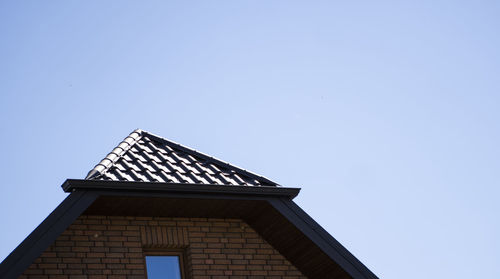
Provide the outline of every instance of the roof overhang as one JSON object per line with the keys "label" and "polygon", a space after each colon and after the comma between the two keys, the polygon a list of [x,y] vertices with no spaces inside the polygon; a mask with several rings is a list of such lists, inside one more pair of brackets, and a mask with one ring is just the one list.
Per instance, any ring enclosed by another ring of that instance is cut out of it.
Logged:
{"label": "roof overhang", "polygon": [[101,181],[95,180],[68,179],[63,183],[62,187],[65,192],[70,192],[78,190],[93,191],[111,191],[122,192],[127,191],[149,193],[172,193],[195,194],[215,194],[243,196],[278,197],[282,197],[292,199],[296,197],[300,191],[300,188],[281,187],[273,186],[244,186],[222,185],[198,184],[172,183],[144,182]]}
{"label": "roof overhang", "polygon": [[309,278],[362,279],[377,279],[375,275],[298,206],[291,200],[300,192],[299,188],[252,186],[234,186],[133,182],[99,181],[68,179],[63,183],[62,188],[71,194],[0,264],[0,278],[16,278],[23,273],[36,258],[55,241],[58,236],[82,214],[94,215],[150,216],[192,217],[241,218]]}

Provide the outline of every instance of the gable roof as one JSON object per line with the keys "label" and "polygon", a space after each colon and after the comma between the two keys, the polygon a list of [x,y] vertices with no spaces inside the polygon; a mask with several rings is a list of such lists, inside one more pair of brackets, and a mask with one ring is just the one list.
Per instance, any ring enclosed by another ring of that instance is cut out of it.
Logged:
{"label": "gable roof", "polygon": [[0,278],[17,278],[72,223],[82,214],[95,215],[156,216],[236,218],[244,220],[309,278],[362,279],[377,279],[373,273],[299,207],[292,200],[299,192],[299,188],[281,187],[268,179],[183,146],[141,130],[135,130],[81,180],[67,179],[62,186],[63,190],[70,193],[64,201],[0,264]]}
{"label": "gable roof", "polygon": [[128,136],[89,172],[86,179],[91,180],[100,180],[146,182],[179,183],[217,185],[262,186],[278,186],[278,184],[266,178],[184,146],[142,130],[137,129]]}

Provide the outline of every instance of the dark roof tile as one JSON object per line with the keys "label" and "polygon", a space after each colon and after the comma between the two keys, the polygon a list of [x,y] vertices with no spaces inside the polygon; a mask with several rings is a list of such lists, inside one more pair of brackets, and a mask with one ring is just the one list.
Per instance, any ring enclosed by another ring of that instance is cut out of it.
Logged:
{"label": "dark roof tile", "polygon": [[207,184],[250,186],[278,186],[278,184],[264,177],[255,174],[176,143],[141,130],[135,130],[127,137],[90,171],[85,179],[94,180],[130,181],[173,183]]}

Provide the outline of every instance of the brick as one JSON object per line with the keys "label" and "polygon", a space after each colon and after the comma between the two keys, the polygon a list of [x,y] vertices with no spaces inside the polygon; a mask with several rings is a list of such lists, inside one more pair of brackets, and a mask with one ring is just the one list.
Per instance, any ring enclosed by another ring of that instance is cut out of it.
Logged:
{"label": "brick", "polygon": [[[157,245],[149,248],[186,248],[186,254],[190,260],[186,263],[188,272],[193,279],[256,279],[260,278],[275,279],[306,279],[303,275],[249,226],[237,219],[183,218],[149,217],[115,216],[81,216],[28,268],[20,278],[25,279],[77,279],[81,278],[92,279],[117,279],[121,278],[134,279],[145,278],[145,263],[143,245]],[[146,237],[145,232],[154,234]]]}

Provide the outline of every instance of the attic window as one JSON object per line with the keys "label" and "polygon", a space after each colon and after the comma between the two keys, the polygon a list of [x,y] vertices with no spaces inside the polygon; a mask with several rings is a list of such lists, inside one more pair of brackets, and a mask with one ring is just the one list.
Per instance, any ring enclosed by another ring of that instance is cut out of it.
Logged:
{"label": "attic window", "polygon": [[162,251],[164,252],[160,252],[148,253],[145,258],[146,263],[147,279],[184,279],[183,256],[181,252]]}

